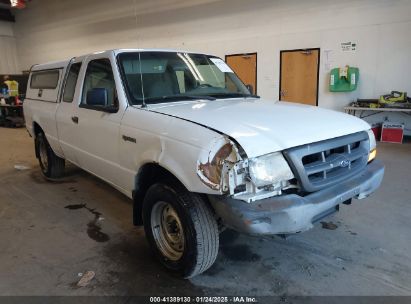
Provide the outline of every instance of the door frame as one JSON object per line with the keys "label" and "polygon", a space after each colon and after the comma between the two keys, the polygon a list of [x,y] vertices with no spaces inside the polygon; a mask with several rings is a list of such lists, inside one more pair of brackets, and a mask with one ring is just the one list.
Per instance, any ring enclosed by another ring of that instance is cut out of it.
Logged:
{"label": "door frame", "polygon": [[[229,57],[238,56],[242,56],[255,55],[256,60],[255,75],[255,83],[254,94],[257,94],[258,79],[257,74],[258,76],[258,56],[257,52],[254,52],[250,53],[241,53],[225,55],[225,61],[227,64],[227,58]],[[237,76],[238,78],[238,75],[234,72]]]}
{"label": "door frame", "polygon": [[278,90],[279,101],[281,101],[281,88],[282,82],[281,84],[282,62],[282,54],[286,52],[294,52],[309,51],[313,51],[318,50],[318,55],[317,74],[317,81],[316,100],[316,106],[318,106],[319,88],[320,61],[321,55],[321,49],[319,48],[302,48],[302,49],[282,50],[280,50],[280,60],[279,79],[279,92]]}

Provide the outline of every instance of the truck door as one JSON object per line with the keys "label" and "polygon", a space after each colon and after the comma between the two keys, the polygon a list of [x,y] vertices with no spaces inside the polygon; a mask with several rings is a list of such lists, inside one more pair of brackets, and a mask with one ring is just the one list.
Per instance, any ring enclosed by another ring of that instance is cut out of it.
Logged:
{"label": "truck door", "polygon": [[81,92],[79,88],[81,85],[79,80],[79,76],[83,63],[82,57],[78,59],[74,59],[70,62],[60,98],[60,102],[56,114],[56,119],[59,142],[65,158],[75,164],[78,164],[75,151],[77,142],[75,133],[77,126],[72,122],[72,117],[76,115],[76,112],[78,96]]}
{"label": "truck door", "polygon": [[119,102],[117,88],[121,88],[120,80],[117,76],[117,83],[113,71],[116,68],[114,55],[110,52],[89,56],[85,62],[85,73],[83,79],[81,92],[76,110],[76,114],[72,116],[72,121],[76,126],[75,137],[76,135],[76,157],[80,166],[119,188],[122,188],[120,184],[121,177],[124,173],[119,164],[119,155],[120,125],[126,106],[125,102]]}

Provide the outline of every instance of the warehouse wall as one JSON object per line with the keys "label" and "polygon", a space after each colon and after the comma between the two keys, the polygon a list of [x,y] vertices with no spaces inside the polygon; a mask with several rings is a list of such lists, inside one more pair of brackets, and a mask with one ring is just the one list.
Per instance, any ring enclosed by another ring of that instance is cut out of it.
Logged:
{"label": "warehouse wall", "polygon": [[[411,69],[410,51],[411,47],[411,0],[350,0],[340,1],[318,0],[260,0],[256,1],[242,0],[118,0],[114,2],[110,0],[67,0],[34,0],[28,4],[28,8],[18,12],[15,32],[19,53],[20,69],[26,69],[34,63],[61,59],[97,50],[126,47],[146,47],[179,48],[211,53],[222,56],[233,53],[258,52],[258,93],[264,97],[277,99],[279,80],[279,50],[320,47],[321,53],[319,106],[339,110],[356,98],[374,98],[393,89],[411,92],[411,84],[408,73]],[[330,93],[327,89],[329,67],[347,65],[360,67],[360,83],[357,91],[350,93]],[[357,43],[357,50],[353,52],[342,52],[341,43],[349,41]],[[404,121],[408,118],[399,115],[393,120]],[[374,120],[382,120],[377,115]]]}
{"label": "warehouse wall", "polygon": [[0,74],[14,74],[19,72],[19,67],[17,59],[17,55],[16,42],[14,35],[13,27],[13,23],[0,21]]}

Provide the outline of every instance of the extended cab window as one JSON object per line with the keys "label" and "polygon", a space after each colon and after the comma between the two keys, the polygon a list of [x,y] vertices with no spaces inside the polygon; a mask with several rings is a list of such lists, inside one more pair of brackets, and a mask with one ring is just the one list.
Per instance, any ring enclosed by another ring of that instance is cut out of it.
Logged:
{"label": "extended cab window", "polygon": [[75,63],[70,66],[70,69],[67,78],[64,90],[63,97],[63,101],[66,102],[72,102],[74,97],[75,90],[78,77],[82,62],[79,63]]}
{"label": "extended cab window", "polygon": [[54,89],[57,87],[59,78],[59,72],[58,68],[53,70],[36,71],[32,72],[30,86],[31,89]]}
{"label": "extended cab window", "polygon": [[110,61],[109,59],[97,59],[89,62],[86,72],[83,89],[82,100],[82,104],[86,107],[106,107],[118,108],[118,102],[115,84],[114,77]]}

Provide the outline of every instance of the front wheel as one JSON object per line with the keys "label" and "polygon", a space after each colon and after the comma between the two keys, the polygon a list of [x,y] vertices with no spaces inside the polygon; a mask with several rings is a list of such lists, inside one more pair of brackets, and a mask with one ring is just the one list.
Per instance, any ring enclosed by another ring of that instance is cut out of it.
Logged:
{"label": "front wheel", "polygon": [[146,236],[151,247],[157,257],[166,268],[186,278],[192,277],[206,271],[214,263],[218,253],[219,243],[218,225],[208,204],[201,196],[191,193],[184,189],[179,189],[179,187],[170,187],[165,184],[159,183],[150,187],[145,197],[143,205],[143,219]]}
{"label": "front wheel", "polygon": [[44,134],[45,133],[38,133],[35,139],[36,155],[39,161],[39,164],[43,174],[48,178],[58,178],[64,175],[65,160],[57,156],[52,149],[49,144]]}

